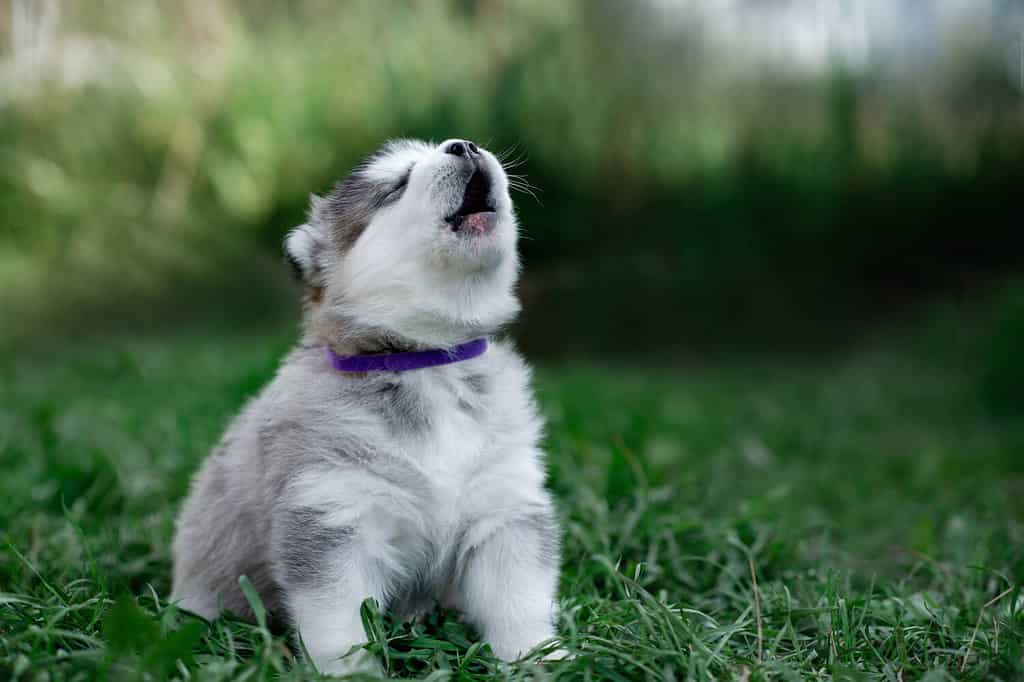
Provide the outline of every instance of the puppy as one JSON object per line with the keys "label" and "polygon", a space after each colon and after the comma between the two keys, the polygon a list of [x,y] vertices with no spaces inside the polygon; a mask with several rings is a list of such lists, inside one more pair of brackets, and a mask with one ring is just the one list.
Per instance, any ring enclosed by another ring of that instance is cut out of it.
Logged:
{"label": "puppy", "polygon": [[436,145],[410,140],[392,141],[362,163],[325,198],[312,197],[307,223],[290,231],[284,250],[304,288],[305,310],[301,343],[286,357],[272,382],[243,409],[196,475],[178,520],[172,597],[185,609],[212,620],[223,608],[251,618],[251,611],[237,583],[246,574],[272,614],[290,621],[319,671],[338,674],[380,665],[354,646],[365,641],[359,606],[368,597],[400,616],[414,618],[438,604],[460,610],[502,659],[515,659],[553,636],[560,539],[538,443],[542,426],[531,394],[529,368],[509,345],[489,337],[517,315],[517,226],[505,172],[494,155],[469,141],[454,139]]}

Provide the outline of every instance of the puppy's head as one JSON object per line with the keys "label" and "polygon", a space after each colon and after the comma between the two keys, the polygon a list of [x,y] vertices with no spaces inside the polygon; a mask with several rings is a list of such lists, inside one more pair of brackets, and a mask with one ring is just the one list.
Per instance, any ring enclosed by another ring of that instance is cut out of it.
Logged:
{"label": "puppy's head", "polygon": [[383,338],[390,344],[448,346],[491,331],[512,320],[519,308],[513,291],[518,272],[517,227],[504,169],[493,154],[466,140],[449,140],[437,145],[408,140],[391,141],[360,164],[324,198],[312,197],[307,223],[292,230],[285,239],[285,253],[307,294],[307,331],[322,341],[348,347],[357,338]]}

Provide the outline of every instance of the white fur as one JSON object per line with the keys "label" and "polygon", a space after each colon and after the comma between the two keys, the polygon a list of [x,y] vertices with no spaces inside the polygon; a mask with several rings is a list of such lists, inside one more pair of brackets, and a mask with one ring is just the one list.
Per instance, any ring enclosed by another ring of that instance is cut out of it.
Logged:
{"label": "white fur", "polygon": [[197,476],[181,516],[175,546],[175,596],[184,607],[210,618],[223,606],[246,612],[234,585],[240,572],[248,574],[274,612],[286,611],[318,670],[337,673],[379,666],[362,652],[339,658],[365,639],[358,610],[367,596],[405,616],[414,617],[438,603],[461,609],[501,658],[513,659],[554,636],[553,624],[558,568],[558,537],[540,449],[541,423],[530,392],[528,367],[508,345],[496,341],[484,355],[468,361],[402,373],[344,374],[329,367],[323,345],[344,353],[380,337],[417,347],[446,347],[499,329],[519,311],[514,289],[519,267],[515,246],[517,230],[505,176],[497,160],[485,151],[481,161],[494,178],[491,192],[497,219],[491,234],[456,234],[444,220],[459,207],[466,184],[464,160],[444,153],[444,145],[405,142],[390,145],[361,171],[370,191],[409,173],[402,197],[376,210],[354,242],[343,248],[346,225],[335,224],[350,202],[331,212],[331,196],[313,204],[310,222],[289,234],[285,250],[300,263],[308,287],[323,287],[322,296],[309,298],[304,343],[284,361],[275,379],[240,415]]}
{"label": "white fur", "polygon": [[307,224],[291,229],[286,238],[286,249],[302,267],[304,273],[307,277],[309,272],[316,267],[317,251],[317,240],[322,238],[317,233],[316,229]]}

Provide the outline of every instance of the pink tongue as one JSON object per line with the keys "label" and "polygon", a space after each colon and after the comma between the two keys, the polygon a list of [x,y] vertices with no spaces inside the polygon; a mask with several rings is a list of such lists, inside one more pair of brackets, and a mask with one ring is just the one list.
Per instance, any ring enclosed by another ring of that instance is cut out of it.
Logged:
{"label": "pink tongue", "polygon": [[483,233],[489,231],[494,222],[495,214],[492,212],[480,212],[467,215],[463,220],[463,228],[476,233]]}

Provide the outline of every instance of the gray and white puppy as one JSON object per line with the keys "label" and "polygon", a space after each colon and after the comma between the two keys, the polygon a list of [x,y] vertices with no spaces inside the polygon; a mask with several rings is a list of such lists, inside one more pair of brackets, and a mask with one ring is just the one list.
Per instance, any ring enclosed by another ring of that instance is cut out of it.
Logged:
{"label": "gray and white puppy", "polygon": [[449,347],[491,333],[513,319],[519,308],[514,289],[518,274],[517,226],[504,169],[494,155],[465,140],[449,140],[437,145],[405,140],[390,142],[358,167],[325,198],[313,197],[308,222],[289,232],[284,249],[306,289],[302,343],[285,358],[275,378],[237,417],[196,476],[180,516],[176,535],[173,598],[185,609],[211,619],[222,609],[252,616],[237,581],[248,575],[271,612],[292,622],[319,671],[341,673],[379,665],[360,650],[344,656],[365,638],[359,611],[367,596],[399,615],[414,617],[438,604],[459,609],[501,658],[513,660],[554,635],[555,598],[559,564],[559,536],[538,443],[542,426],[529,388],[530,370],[510,346],[496,341],[483,355],[462,362],[404,372],[342,373],[331,367],[324,347],[344,355]]}

